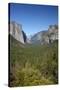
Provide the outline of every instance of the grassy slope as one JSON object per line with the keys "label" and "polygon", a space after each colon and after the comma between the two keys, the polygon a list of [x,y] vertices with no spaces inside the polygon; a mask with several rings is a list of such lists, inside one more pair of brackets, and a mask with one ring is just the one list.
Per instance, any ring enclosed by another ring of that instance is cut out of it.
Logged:
{"label": "grassy slope", "polygon": [[24,45],[15,40],[11,35],[10,38],[10,86],[25,86],[30,85],[28,86],[34,85],[38,85],[53,84],[57,84],[58,82],[58,46],[57,42],[52,43],[54,44],[46,45],[41,45],[43,46],[37,45]]}

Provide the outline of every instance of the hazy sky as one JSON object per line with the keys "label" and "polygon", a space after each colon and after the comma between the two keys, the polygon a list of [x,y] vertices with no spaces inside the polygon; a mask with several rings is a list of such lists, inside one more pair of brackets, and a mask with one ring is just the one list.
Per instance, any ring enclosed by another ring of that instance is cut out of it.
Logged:
{"label": "hazy sky", "polygon": [[14,4],[10,4],[10,19],[11,21],[15,21],[20,24],[22,24],[22,27],[25,32],[28,36],[31,35],[32,35],[37,32],[44,30],[47,30],[50,24],[51,25],[58,24],[58,7],[56,6],[50,6],[46,5],[48,6],[44,5],[34,5],[26,4],[22,4],[12,3]]}

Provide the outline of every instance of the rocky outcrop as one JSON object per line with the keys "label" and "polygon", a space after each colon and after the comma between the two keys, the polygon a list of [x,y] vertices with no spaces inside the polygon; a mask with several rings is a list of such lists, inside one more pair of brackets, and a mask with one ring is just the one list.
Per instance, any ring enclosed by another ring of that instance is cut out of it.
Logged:
{"label": "rocky outcrop", "polygon": [[58,26],[56,25],[52,25],[50,26],[49,26],[48,30],[43,31],[39,32],[33,36],[31,38],[31,42],[33,43],[46,44],[52,43],[54,40],[58,40]]}
{"label": "rocky outcrop", "polygon": [[22,29],[22,25],[20,24],[15,23],[17,22],[10,22],[10,33],[15,39],[24,44],[26,41],[26,37],[27,39],[26,35]]}
{"label": "rocky outcrop", "polygon": [[56,25],[51,26],[53,25],[51,25],[48,30],[48,34],[50,42],[53,42],[54,40],[58,40],[58,26]]}

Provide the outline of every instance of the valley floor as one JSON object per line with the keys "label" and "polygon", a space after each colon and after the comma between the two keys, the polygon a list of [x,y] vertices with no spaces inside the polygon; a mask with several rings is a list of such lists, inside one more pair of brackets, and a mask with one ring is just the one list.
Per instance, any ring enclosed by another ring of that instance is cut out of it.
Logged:
{"label": "valley floor", "polygon": [[10,65],[10,67],[9,78],[10,76],[9,81],[9,86],[13,87],[16,86],[30,86],[41,85],[45,85],[58,84],[58,43],[57,41],[49,45],[27,45],[25,46],[21,44],[12,37],[10,37],[10,63],[9,61]]}

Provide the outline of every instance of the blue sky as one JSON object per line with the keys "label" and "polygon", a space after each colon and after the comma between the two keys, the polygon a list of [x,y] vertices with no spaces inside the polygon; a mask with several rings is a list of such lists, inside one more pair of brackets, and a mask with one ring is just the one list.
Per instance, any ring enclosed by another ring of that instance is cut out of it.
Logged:
{"label": "blue sky", "polygon": [[11,3],[10,6],[10,20],[13,21],[18,22],[16,23],[22,24],[22,27],[27,36],[35,34],[35,33],[43,30],[47,30],[50,24],[51,25],[58,24],[58,7],[56,6],[40,5],[36,5],[32,4],[34,5],[28,4],[23,4]]}

